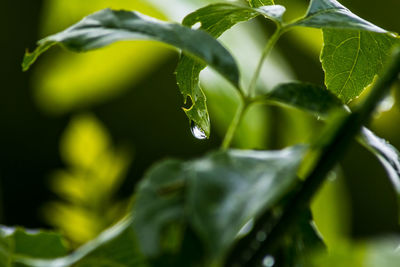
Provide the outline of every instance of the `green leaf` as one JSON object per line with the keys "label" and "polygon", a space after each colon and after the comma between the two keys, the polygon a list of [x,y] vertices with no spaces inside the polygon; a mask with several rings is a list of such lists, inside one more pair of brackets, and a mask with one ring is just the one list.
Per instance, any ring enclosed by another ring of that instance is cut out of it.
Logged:
{"label": "green leaf", "polygon": [[325,83],[328,89],[340,98],[346,103],[358,97],[363,91],[367,87],[372,83],[376,75],[378,75],[389,58],[392,47],[399,41],[390,35],[364,31],[352,31],[334,30],[330,29],[323,31],[324,39],[324,47],[321,56],[322,65],[325,72]]}
{"label": "green leaf", "polygon": [[344,106],[337,97],[327,90],[316,85],[314,85],[309,83],[293,82],[278,85],[265,95],[260,96],[259,100],[295,107],[312,113],[318,117],[325,116],[334,109],[339,108],[344,108]]}
{"label": "green leaf", "polygon": [[184,216],[183,191],[187,177],[185,177],[185,168],[183,162],[176,160],[167,160],[153,167],[145,176],[139,187],[136,197],[135,205],[133,213],[135,217],[134,222],[134,227],[137,231],[137,235],[140,242],[141,249],[145,255],[153,256],[158,254],[161,250],[160,246],[162,233],[165,226],[169,224],[180,220]]}
{"label": "green leaf", "polygon": [[274,5],[274,1],[272,0],[247,0],[250,6],[253,7],[258,7],[270,5]]}
{"label": "green leaf", "polygon": [[46,231],[26,230],[19,228],[1,227],[0,232],[0,266],[14,266],[14,260],[19,257],[42,258],[51,258],[60,257],[66,255],[68,251],[65,240],[58,234]]}
{"label": "green leaf", "polygon": [[136,237],[132,227],[132,218],[126,218],[118,224],[108,229],[99,235],[97,238],[83,246],[73,253],[68,256],[58,258],[49,260],[43,259],[35,259],[28,257],[20,257],[16,258],[17,262],[30,267],[66,267],[70,266],[79,267],[87,267],[91,266],[108,267],[122,266],[131,267],[144,267],[148,266],[145,261],[136,244]]}
{"label": "green leaf", "polygon": [[[260,96],[259,101],[265,101],[268,103],[276,103],[298,108],[311,113],[319,118],[324,118],[334,109],[340,108],[342,109],[349,110],[349,108],[342,104],[340,100],[334,95],[328,91],[318,86],[310,84],[297,82],[293,83],[281,84],[274,88],[267,94],[263,96]],[[393,146],[385,140],[377,136],[367,128],[363,127],[358,140],[361,144],[376,156],[383,165],[398,196],[400,209],[400,152]]]}
{"label": "green leaf", "polygon": [[179,48],[214,68],[236,86],[239,81],[239,74],[237,66],[234,60],[227,50],[213,38],[207,34],[201,31],[196,31],[174,23],[169,23],[157,20],[143,15],[137,12],[122,11],[116,11],[109,9],[105,9],[87,17],[64,31],[39,41],[39,47],[31,54],[27,53],[24,59],[23,68],[26,71],[39,55],[56,44],[60,44],[68,49],[79,52],[87,51],[103,47],[117,41],[126,40],[153,40],[163,42]]}
{"label": "green leaf", "polygon": [[228,249],[231,245],[240,229],[251,219],[266,210],[274,207],[279,201],[296,183],[296,171],[301,161],[304,150],[300,146],[286,150],[273,152],[253,151],[238,151],[220,152],[213,154],[206,158],[195,162],[191,166],[188,193],[188,206],[191,223],[205,242],[207,247],[213,255],[217,255]]}
{"label": "green leaf", "polygon": [[133,212],[135,216],[134,224],[142,249],[146,255],[153,256],[162,253],[161,237],[168,227],[174,224],[186,224],[196,232],[205,245],[208,255],[214,259],[221,259],[236,238],[239,231],[245,224],[265,210],[275,207],[282,198],[297,182],[296,171],[301,161],[304,150],[302,147],[295,147],[279,151],[245,151],[235,150],[215,152],[198,160],[186,162],[171,160],[158,164],[150,170],[138,188],[136,201]]}
{"label": "green leaf", "polygon": [[321,56],[321,60],[325,73],[325,83],[328,89],[334,93],[346,103],[358,97],[366,87],[372,83],[374,78],[379,72],[385,64],[391,49],[396,42],[396,37],[383,29],[359,17],[335,0],[312,0],[308,10],[306,16],[293,24],[295,26],[303,26],[323,29],[324,37],[324,47]]}
{"label": "green leaf", "polygon": [[[240,22],[247,21],[259,15],[262,15],[278,23],[281,23],[281,18],[286,9],[282,6],[266,6],[255,9],[231,3],[220,3],[216,4],[212,4],[197,10],[184,18],[183,25],[190,27],[200,22],[200,29],[205,31],[217,38],[223,34],[224,32]],[[182,55],[176,70],[177,83],[184,99],[185,105],[189,97],[192,105],[188,108],[183,108],[191,123],[193,123],[203,131],[208,138],[210,134],[210,124],[205,95],[199,84],[199,77],[200,73],[206,66],[205,64],[197,61],[184,55]],[[239,86],[235,87],[240,90]]]}
{"label": "green leaf", "polygon": [[311,0],[310,5],[305,17],[294,24],[294,25],[326,29],[329,28],[351,29],[358,30],[362,30],[375,32],[382,33],[386,33],[386,31],[375,25],[359,17],[335,0]]}

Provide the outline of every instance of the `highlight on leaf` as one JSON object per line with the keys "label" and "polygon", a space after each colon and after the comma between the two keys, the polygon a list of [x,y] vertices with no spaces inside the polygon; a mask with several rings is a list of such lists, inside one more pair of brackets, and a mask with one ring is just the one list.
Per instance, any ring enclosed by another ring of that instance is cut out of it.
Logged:
{"label": "highlight on leaf", "polygon": [[176,47],[195,57],[213,68],[235,85],[239,84],[239,73],[235,61],[226,49],[213,38],[207,34],[201,31],[196,31],[175,23],[168,23],[148,17],[137,12],[124,11],[122,10],[118,11],[106,9],[90,15],[71,27],[61,32],[41,40],[38,44],[38,48],[32,53],[26,54],[23,63],[23,69],[27,70],[41,54],[54,45],[59,44],[73,51],[82,52],[91,50],[103,47],[117,41],[126,40],[153,40],[165,43]]}

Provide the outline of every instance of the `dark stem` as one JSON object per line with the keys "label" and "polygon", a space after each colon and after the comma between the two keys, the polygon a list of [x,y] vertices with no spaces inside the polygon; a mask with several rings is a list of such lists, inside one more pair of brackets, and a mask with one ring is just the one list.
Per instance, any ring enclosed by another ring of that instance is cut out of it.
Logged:
{"label": "dark stem", "polygon": [[[296,222],[299,215],[309,207],[310,202],[315,194],[326,179],[327,175],[335,166],[346,151],[352,141],[358,134],[362,126],[369,122],[373,113],[379,104],[389,92],[391,85],[398,77],[400,70],[400,49],[396,49],[390,62],[382,75],[373,86],[370,93],[362,104],[351,114],[343,114],[328,125],[322,135],[322,149],[321,142],[318,142],[320,155],[300,189],[293,195],[282,215],[270,229],[264,229],[266,222],[270,217],[268,213],[262,215],[256,220],[255,225],[249,236],[240,240],[228,256],[225,266],[244,266],[248,267],[255,266],[260,263],[267,254],[271,252],[291,225]],[[267,231],[268,235],[266,239],[257,246],[252,246],[258,233]]]}

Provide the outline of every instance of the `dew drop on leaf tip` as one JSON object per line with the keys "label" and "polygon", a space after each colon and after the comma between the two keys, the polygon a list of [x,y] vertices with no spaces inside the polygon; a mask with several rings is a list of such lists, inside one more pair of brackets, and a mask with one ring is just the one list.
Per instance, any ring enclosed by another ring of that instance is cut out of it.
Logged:
{"label": "dew drop on leaf tip", "polygon": [[193,136],[197,139],[202,140],[206,139],[207,137],[203,130],[197,125],[192,121],[191,124],[191,132]]}

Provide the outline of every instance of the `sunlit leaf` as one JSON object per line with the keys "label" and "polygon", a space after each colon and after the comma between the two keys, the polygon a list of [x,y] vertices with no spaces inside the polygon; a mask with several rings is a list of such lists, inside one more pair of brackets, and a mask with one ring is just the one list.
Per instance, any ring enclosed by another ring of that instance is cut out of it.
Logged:
{"label": "sunlit leaf", "polygon": [[135,214],[134,227],[137,232],[143,251],[148,254],[153,255],[160,253],[160,241],[164,228],[173,223],[187,223],[194,229],[206,246],[208,254],[213,258],[220,258],[232,244],[241,228],[252,218],[264,211],[274,207],[279,201],[297,182],[296,171],[302,157],[305,148],[295,147],[279,151],[245,151],[233,150],[226,152],[215,152],[203,158],[189,162],[175,161],[167,161],[152,168],[148,173],[139,187],[134,213]]}
{"label": "sunlit leaf", "polygon": [[385,30],[357,16],[345,7],[335,0],[312,0],[308,10],[306,16],[298,21],[294,25],[318,28],[323,29],[324,41],[324,46],[321,56],[321,60],[325,73],[325,83],[328,89],[330,90],[346,103],[358,97],[363,91],[368,86],[372,83],[375,76],[378,75],[386,61],[393,45],[397,42],[396,37]]}
{"label": "sunlit leaf", "polygon": [[328,89],[334,93],[346,103],[358,97],[363,91],[367,87],[372,83],[376,75],[378,75],[389,58],[391,50],[398,40],[390,35],[364,31],[348,31],[328,29],[323,31],[324,39],[324,47],[321,56],[321,60],[325,73],[325,83]]}

